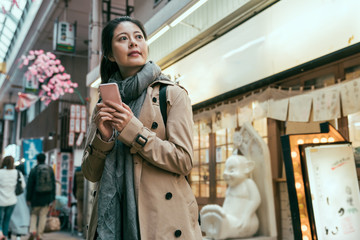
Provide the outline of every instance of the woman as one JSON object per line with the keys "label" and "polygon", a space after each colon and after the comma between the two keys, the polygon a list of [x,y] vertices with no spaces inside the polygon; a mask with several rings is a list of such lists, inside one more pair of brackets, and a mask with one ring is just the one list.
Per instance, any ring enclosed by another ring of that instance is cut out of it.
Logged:
{"label": "woman", "polygon": [[[92,182],[97,182],[95,194],[94,206],[89,226],[88,239],[116,240],[121,239],[142,240],[177,239],[196,240],[201,238],[201,232],[198,222],[198,207],[191,189],[185,178],[190,172],[192,168],[192,128],[193,124],[191,103],[186,91],[172,82],[162,74],[160,68],[152,62],[147,62],[148,50],[144,28],[140,22],[129,17],[122,17],[110,21],[102,31],[102,44],[103,56],[101,64],[101,73],[102,83],[113,82],[118,84],[123,103],[119,104],[109,101],[97,103],[93,113],[86,146],[83,158],[82,169],[85,177]],[[166,91],[167,109],[167,120],[164,124],[159,105],[159,89],[161,85],[167,85]]]}
{"label": "woman", "polygon": [[[17,198],[15,194],[15,189],[17,182],[18,174],[18,170],[14,169],[14,158],[11,156],[6,156],[2,161],[0,171],[0,240],[6,240],[8,235],[9,221],[10,223],[11,216],[17,201]],[[25,188],[26,184],[23,176],[21,172],[19,172],[22,185],[23,189]]]}
{"label": "woman", "polygon": [[[24,193],[17,196],[17,202],[12,213],[9,225],[8,238],[9,239],[11,239],[11,235],[16,235],[16,240],[20,240],[22,235],[23,236],[28,235],[29,231],[30,221],[30,214],[29,209],[26,202],[26,190],[24,187]],[[22,173],[26,180],[25,166],[24,162],[14,168],[16,169]]]}

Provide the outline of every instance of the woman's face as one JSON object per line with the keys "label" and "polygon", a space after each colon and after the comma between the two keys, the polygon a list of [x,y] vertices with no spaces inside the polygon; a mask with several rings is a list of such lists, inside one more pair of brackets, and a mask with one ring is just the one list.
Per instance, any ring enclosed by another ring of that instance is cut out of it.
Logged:
{"label": "woman's face", "polygon": [[123,78],[127,78],[128,77],[136,74],[142,67],[146,62],[148,54],[148,47],[143,34],[140,28],[135,24],[131,22],[126,21],[121,23],[115,28],[112,43],[112,55],[108,57],[110,61],[116,62],[119,67],[121,73]]}

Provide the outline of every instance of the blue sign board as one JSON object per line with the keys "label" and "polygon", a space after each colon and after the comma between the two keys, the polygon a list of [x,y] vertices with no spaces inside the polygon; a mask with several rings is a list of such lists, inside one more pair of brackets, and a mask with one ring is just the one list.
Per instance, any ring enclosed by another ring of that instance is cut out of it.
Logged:
{"label": "blue sign board", "polygon": [[25,160],[26,171],[27,175],[29,173],[31,168],[36,165],[36,155],[43,152],[43,140],[39,138],[40,139],[29,139],[23,140],[22,145],[23,143],[23,156]]}

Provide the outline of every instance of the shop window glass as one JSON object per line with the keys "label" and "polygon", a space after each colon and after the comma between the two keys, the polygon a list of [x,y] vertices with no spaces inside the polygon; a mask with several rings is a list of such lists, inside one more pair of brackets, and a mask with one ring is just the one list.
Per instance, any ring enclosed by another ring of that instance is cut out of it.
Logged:
{"label": "shop window glass", "polygon": [[200,181],[205,182],[209,182],[209,165],[207,164],[203,164],[200,169]]}
{"label": "shop window glass", "polygon": [[194,195],[197,197],[199,196],[199,192],[200,188],[199,186],[199,182],[193,182],[191,185],[192,190]]}
{"label": "shop window glass", "polygon": [[[203,121],[199,121],[195,123],[194,132],[194,158],[193,163],[194,167],[191,173],[191,186],[194,193],[197,198],[223,198],[225,197],[227,185],[223,177],[223,173],[225,168],[225,163],[228,157],[232,155],[234,151],[233,139],[235,128],[222,128],[215,130],[212,135],[210,129],[211,124],[205,120]],[[267,118],[263,118],[252,121],[255,129],[263,139],[267,142]],[[209,143],[210,137],[214,140],[214,149],[210,149]],[[210,192],[216,193],[216,196],[210,196]],[[214,152],[214,156],[209,154]]]}
{"label": "shop window glass", "polygon": [[216,148],[216,162],[218,163],[225,162],[227,158],[228,154],[227,147],[225,144],[224,146],[220,146]]}
{"label": "shop window glass", "polygon": [[191,182],[194,183],[198,182],[200,181],[199,168],[198,166],[194,166],[192,170],[191,177]]}
{"label": "shop window glass", "polygon": [[233,138],[235,130],[233,127],[232,129],[228,129],[227,136],[227,141],[228,143],[232,143],[233,142]]}
{"label": "shop window glass", "polygon": [[194,166],[198,166],[199,164],[199,150],[194,150],[193,159],[193,164]]}
{"label": "shop window glass", "polygon": [[202,164],[200,170],[200,197],[208,197],[210,196],[209,181],[210,183],[209,174],[209,165],[207,164]]}
{"label": "shop window glass", "polygon": [[226,143],[226,139],[227,141],[226,135],[227,137],[226,133],[226,129],[223,129],[216,131],[216,141],[217,145],[227,144]]}
{"label": "shop window glass", "polygon": [[193,192],[196,197],[209,197],[210,194],[209,191],[209,134],[208,124],[202,121],[198,121],[194,127],[194,138],[193,142],[194,150],[193,164],[193,168],[190,175],[190,181]]}
{"label": "shop window glass", "polygon": [[208,182],[204,182],[200,184],[200,196],[203,197],[209,197],[209,191],[210,191],[209,187],[209,183]]}
{"label": "shop window glass", "polygon": [[313,86],[316,88],[314,89],[322,88],[326,86],[329,86],[335,84],[335,76],[332,72],[331,74],[327,74],[319,77],[308,80],[304,82],[304,87],[305,89],[309,89]]}
{"label": "shop window glass", "polygon": [[223,174],[225,167],[225,162],[220,162],[222,163],[217,163],[216,166],[216,177],[217,181],[221,181],[224,180],[223,175]]}
{"label": "shop window glass", "polygon": [[226,159],[232,154],[233,147],[232,143],[232,139],[229,138],[229,135],[233,135],[233,131],[227,128],[223,129],[221,129],[217,131],[216,132],[216,142],[215,146],[216,148],[216,172],[216,177],[215,175],[216,183],[216,197],[221,198],[225,197],[225,194],[226,184],[223,178],[223,171],[224,173]]}
{"label": "shop window glass", "polygon": [[208,164],[209,162],[209,156],[208,152],[209,153],[208,149],[204,149],[200,151],[200,165]]}
{"label": "shop window glass", "polygon": [[350,67],[345,69],[345,78],[346,80],[350,80],[355,79],[360,77],[360,65],[355,65],[357,66]]}
{"label": "shop window glass", "polygon": [[217,196],[220,196],[225,197],[227,186],[226,182],[223,180],[219,181],[218,180],[216,187],[216,192]]}
{"label": "shop window glass", "polygon": [[195,124],[194,127],[193,131],[194,135],[193,142],[193,148],[195,149],[199,149],[199,129],[198,124]]}
{"label": "shop window glass", "polygon": [[200,144],[200,148],[208,148],[209,146],[209,137],[208,133],[204,133],[206,134],[201,134],[200,137],[200,142],[199,140]]}

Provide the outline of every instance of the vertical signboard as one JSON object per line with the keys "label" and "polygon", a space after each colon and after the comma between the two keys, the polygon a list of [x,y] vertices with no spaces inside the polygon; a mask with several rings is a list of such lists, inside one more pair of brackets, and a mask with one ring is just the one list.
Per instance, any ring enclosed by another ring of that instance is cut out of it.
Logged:
{"label": "vertical signboard", "polygon": [[43,152],[43,140],[39,138],[37,139],[26,139],[22,141],[23,156],[25,160],[25,170],[27,174],[29,173],[32,167],[36,165],[37,160],[36,159],[36,155]]}
{"label": "vertical signboard", "polygon": [[75,42],[76,28],[76,24],[72,24],[67,22],[61,21],[63,22],[57,22],[57,20],[54,24],[53,48],[53,49],[57,51],[67,52],[71,52],[71,53],[75,52]]}
{"label": "vertical signboard", "polygon": [[60,181],[61,187],[61,195],[64,196],[68,196],[68,195],[71,191],[71,187],[69,184],[71,178],[72,180],[73,166],[72,153],[65,153],[63,152],[59,154],[59,156],[60,160],[57,167],[59,168],[59,171],[60,173],[58,177]]}
{"label": "vertical signboard", "polygon": [[8,120],[13,121],[15,120],[15,105],[13,104],[5,104],[4,107],[4,117],[3,115],[4,120]]}
{"label": "vertical signboard", "polygon": [[356,240],[360,239],[360,201],[359,188],[353,151],[351,144],[345,143],[343,144],[331,144],[305,147],[305,158],[307,174],[307,180],[309,188],[308,197],[309,202],[312,206],[313,214],[313,220],[315,224],[317,239],[322,240]]}
{"label": "vertical signboard", "polygon": [[83,105],[78,105],[74,104],[70,106],[70,118],[68,140],[68,145],[73,147],[76,143],[76,146],[80,146],[83,141],[84,137],[84,135],[86,132],[86,107]]}

